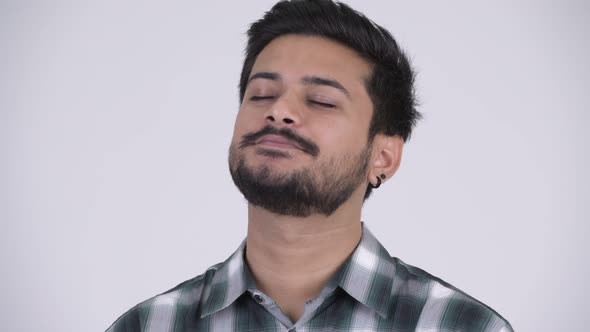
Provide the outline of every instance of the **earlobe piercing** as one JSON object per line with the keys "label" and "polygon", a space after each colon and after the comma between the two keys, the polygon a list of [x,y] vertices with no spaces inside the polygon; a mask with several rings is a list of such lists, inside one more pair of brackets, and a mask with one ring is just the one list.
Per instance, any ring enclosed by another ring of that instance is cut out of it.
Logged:
{"label": "earlobe piercing", "polygon": [[373,189],[375,189],[379,188],[382,182],[383,181],[381,180],[386,178],[386,175],[382,173],[377,177],[377,183],[376,185],[372,185]]}

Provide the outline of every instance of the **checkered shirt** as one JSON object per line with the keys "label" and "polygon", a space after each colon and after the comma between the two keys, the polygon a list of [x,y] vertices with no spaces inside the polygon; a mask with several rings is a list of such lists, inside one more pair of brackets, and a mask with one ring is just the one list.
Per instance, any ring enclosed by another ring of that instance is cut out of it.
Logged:
{"label": "checkered shirt", "polygon": [[280,309],[274,301],[256,288],[251,274],[244,260],[245,242],[224,262],[211,267],[203,274],[182,283],[170,290],[138,304],[123,315],[109,328],[107,332],[139,331],[160,332],[203,331],[296,331],[303,332],[326,331],[421,331],[425,332],[476,331],[513,331],[511,325],[495,311],[456,288],[418,268],[409,265],[396,258],[392,258],[363,224],[363,234],[359,245],[317,297],[305,303],[304,313],[298,321],[293,323]]}

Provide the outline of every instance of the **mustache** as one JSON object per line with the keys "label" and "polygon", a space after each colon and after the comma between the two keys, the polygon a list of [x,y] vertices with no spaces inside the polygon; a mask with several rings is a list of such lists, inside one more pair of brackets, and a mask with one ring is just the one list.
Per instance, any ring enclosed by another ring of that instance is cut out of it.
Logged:
{"label": "mustache", "polygon": [[271,126],[267,126],[262,129],[256,132],[247,134],[243,136],[239,146],[241,148],[253,145],[255,145],[258,140],[264,136],[270,134],[279,135],[297,143],[302,150],[307,153],[316,158],[319,154],[319,147],[312,142],[300,136],[290,129],[288,128],[278,128]]}

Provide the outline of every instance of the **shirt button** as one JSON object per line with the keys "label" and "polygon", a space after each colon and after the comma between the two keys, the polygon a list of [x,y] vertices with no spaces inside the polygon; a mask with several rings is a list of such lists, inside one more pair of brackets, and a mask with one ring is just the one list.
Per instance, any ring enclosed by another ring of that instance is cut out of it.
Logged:
{"label": "shirt button", "polygon": [[296,332],[296,328],[292,328],[287,331],[289,332]]}
{"label": "shirt button", "polygon": [[263,297],[261,295],[257,294],[256,295],[255,293],[254,298],[258,303],[263,303],[264,301]]}

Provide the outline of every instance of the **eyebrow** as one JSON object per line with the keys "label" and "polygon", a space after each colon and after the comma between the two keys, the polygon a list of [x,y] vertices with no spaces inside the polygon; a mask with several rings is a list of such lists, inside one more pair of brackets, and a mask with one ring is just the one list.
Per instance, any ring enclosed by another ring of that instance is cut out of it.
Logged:
{"label": "eyebrow", "polygon": [[280,75],[278,73],[270,72],[258,72],[254,74],[248,79],[248,83],[255,79],[266,79],[276,81],[280,81],[281,79]]}
{"label": "eyebrow", "polygon": [[[350,93],[342,84],[337,81],[332,79],[324,78],[317,76],[305,76],[301,81],[306,85],[316,85],[327,86],[332,87],[337,89],[350,98]],[[256,79],[265,79],[275,81],[281,81],[282,79],[279,73],[273,72],[257,72],[248,79],[248,83]]]}
{"label": "eyebrow", "polygon": [[342,84],[335,80],[331,79],[323,78],[316,76],[306,76],[302,80],[304,84],[311,85],[322,85],[332,87],[338,89],[348,97],[350,98],[350,94],[348,91]]}

